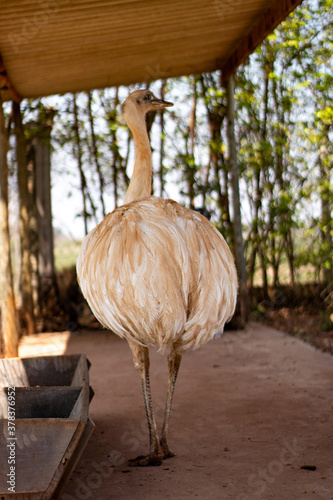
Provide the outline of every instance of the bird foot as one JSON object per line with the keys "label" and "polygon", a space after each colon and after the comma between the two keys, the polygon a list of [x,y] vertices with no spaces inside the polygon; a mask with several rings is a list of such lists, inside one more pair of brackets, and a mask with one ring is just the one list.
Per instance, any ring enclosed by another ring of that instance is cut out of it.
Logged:
{"label": "bird foot", "polygon": [[166,441],[162,440],[160,442],[161,449],[162,447],[163,456],[163,460],[170,458],[175,456],[175,453],[172,451],[170,449]]}
{"label": "bird foot", "polygon": [[154,455],[150,454],[145,456],[141,455],[133,459],[128,460],[128,466],[133,467],[157,466],[161,465],[164,457],[159,455]]}
{"label": "bird foot", "polygon": [[163,455],[163,460],[170,458],[175,456],[175,453],[171,451],[168,447],[166,449],[162,447]]}
{"label": "bird foot", "polygon": [[168,452],[164,454],[163,460],[174,457],[175,455],[175,453],[170,450]]}

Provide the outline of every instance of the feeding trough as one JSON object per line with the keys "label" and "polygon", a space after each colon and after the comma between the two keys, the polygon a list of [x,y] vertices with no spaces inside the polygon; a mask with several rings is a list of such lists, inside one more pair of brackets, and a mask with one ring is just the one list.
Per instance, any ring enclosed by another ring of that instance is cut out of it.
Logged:
{"label": "feeding trough", "polygon": [[62,356],[46,356],[27,358],[0,359],[0,500],[10,499],[21,500],[45,500],[59,498],[62,491],[77,463],[94,429],[94,425],[88,415],[89,403],[93,394],[89,386],[88,361],[84,355],[64,355]]}

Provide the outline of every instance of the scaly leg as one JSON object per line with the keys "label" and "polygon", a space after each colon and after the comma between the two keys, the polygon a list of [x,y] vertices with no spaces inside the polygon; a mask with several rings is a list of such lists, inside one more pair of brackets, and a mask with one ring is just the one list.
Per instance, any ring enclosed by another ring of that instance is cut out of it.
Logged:
{"label": "scaly leg", "polygon": [[149,360],[149,348],[130,342],[129,345],[132,351],[135,367],[139,370],[142,381],[142,385],[145,405],[148,423],[150,443],[150,453],[146,456],[139,456],[128,461],[128,465],[133,466],[147,466],[151,465],[156,466],[161,465],[163,458],[163,454],[158,436],[156,423],[153,411],[150,387],[149,372],[150,361]]}
{"label": "scaly leg", "polygon": [[167,435],[172,403],[175,386],[176,381],[182,357],[183,351],[174,344],[168,357],[169,373],[168,388],[167,399],[162,430],[160,438],[160,444],[162,448],[164,459],[171,457],[175,455],[169,448],[167,441]]}

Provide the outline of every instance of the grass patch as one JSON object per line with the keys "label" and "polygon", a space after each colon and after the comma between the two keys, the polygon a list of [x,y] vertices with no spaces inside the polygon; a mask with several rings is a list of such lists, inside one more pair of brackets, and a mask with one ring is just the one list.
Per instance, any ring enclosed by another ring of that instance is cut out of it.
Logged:
{"label": "grass patch", "polygon": [[55,266],[57,271],[74,266],[76,263],[81,247],[82,242],[80,241],[73,240],[62,237],[58,237],[55,241],[55,247],[54,251],[55,257]]}

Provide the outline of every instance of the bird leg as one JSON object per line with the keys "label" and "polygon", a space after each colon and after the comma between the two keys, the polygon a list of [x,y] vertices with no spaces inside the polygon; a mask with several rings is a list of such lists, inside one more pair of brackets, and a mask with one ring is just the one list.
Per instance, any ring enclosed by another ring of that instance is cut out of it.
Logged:
{"label": "bird leg", "polygon": [[147,466],[151,465],[156,466],[161,465],[163,458],[163,454],[158,436],[156,423],[153,411],[150,387],[149,372],[150,361],[149,360],[149,352],[148,348],[131,342],[129,344],[132,351],[135,367],[139,370],[141,378],[146,412],[147,416],[150,442],[150,453],[146,456],[139,456],[128,461],[128,465],[133,466]]}
{"label": "bird leg", "polygon": [[163,453],[164,459],[171,457],[175,455],[170,449],[167,443],[167,435],[172,403],[175,386],[176,381],[182,357],[183,351],[178,349],[174,344],[171,351],[168,356],[169,375],[167,399],[161,436],[160,437],[160,443]]}

